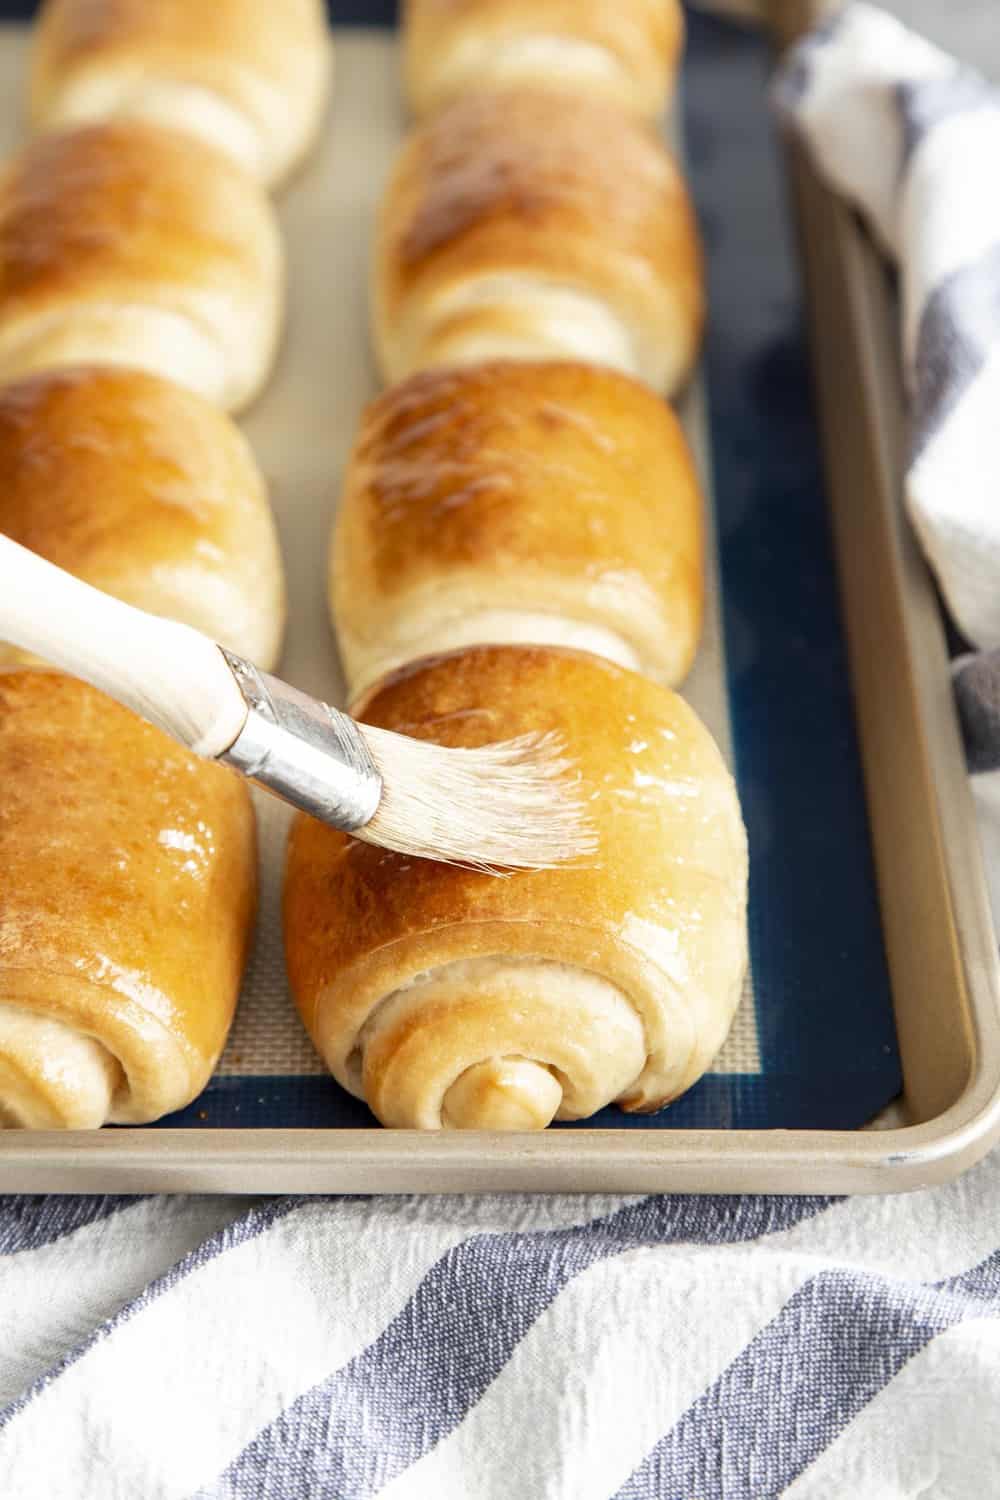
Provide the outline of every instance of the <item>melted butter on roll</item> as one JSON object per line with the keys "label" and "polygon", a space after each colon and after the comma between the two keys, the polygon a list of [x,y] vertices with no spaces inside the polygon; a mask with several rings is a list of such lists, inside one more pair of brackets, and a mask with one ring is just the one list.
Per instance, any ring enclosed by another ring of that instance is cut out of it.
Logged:
{"label": "melted butter on roll", "polygon": [[335,1077],[389,1125],[407,1128],[538,1129],[554,1118],[583,1118],[615,1101],[628,1110],[656,1110],[700,1078],[725,1038],[736,1007],[746,963],[746,842],[734,785],[708,732],[681,698],[638,675],[584,653],[540,647],[482,646],[417,662],[388,679],[357,707],[367,722],[448,745],[474,745],[531,731],[558,733],[574,765],[600,842],[594,861],[499,878],[375,850],[302,816],[293,824],[284,889],[288,973],[302,1018]]}
{"label": "melted butter on roll", "polygon": [[332,51],[322,0],[104,0],[44,0],[37,23],[31,68],[30,113],[36,131],[110,119],[137,119],[183,131],[222,151],[267,185],[282,179],[304,154],[318,131],[329,86]]}
{"label": "melted butter on roll", "polygon": [[652,130],[611,105],[582,97],[569,109],[558,91],[518,88],[462,95],[413,132],[403,147],[383,199],[373,265],[373,332],[383,377],[390,384],[417,370],[496,357],[581,358],[616,368],[669,395],[684,382],[696,355],[705,310],[700,244],[693,208],[678,166]]}
{"label": "melted butter on roll", "polygon": [[409,100],[416,114],[427,114],[465,92],[528,84],[571,93],[574,104],[582,97],[602,98],[641,115],[656,115],[671,94],[683,38],[683,15],[678,0],[461,0],[406,0],[404,11],[404,67]]}
{"label": "melted butter on roll", "polygon": [[0,670],[0,1075],[0,1121],[12,1127],[93,1128],[106,1122],[143,1123],[183,1107],[202,1091],[221,1052],[234,1011],[252,929],[256,887],[255,826],[247,785],[231,772],[197,758],[89,686],[45,669]]}
{"label": "melted butter on roll", "polygon": [[184,133],[137,121],[113,121],[67,129],[36,139],[8,161],[0,174],[0,379],[7,381],[35,371],[90,361],[135,367],[168,377],[227,409],[240,409],[254,397],[269,372],[277,342],[283,290],[283,253],[273,209],[258,184],[224,155]]}
{"label": "melted butter on roll", "polygon": [[[0,532],[96,587],[146,611],[186,623],[268,671],[277,662],[284,625],[285,601],[282,561],[264,482],[246,440],[230,419],[202,399],[168,381],[139,370],[84,365],[30,376],[0,388]],[[24,656],[0,641],[0,667]]]}
{"label": "melted butter on roll", "polygon": [[637,381],[578,363],[497,361],[477,368],[426,372],[396,386],[368,407],[345,477],[331,552],[330,587],[333,618],[351,692],[364,692],[384,674],[419,656],[480,643],[543,644],[584,649],[673,685],[684,677],[696,652],[703,610],[703,534],[701,490],[683,432],[673,413]]}
{"label": "melted butter on roll", "polygon": [[102,1043],[68,1025],[21,1008],[0,1002],[0,1126],[7,1128],[96,1128],[113,1116],[114,1102],[125,1080],[121,1065]]}

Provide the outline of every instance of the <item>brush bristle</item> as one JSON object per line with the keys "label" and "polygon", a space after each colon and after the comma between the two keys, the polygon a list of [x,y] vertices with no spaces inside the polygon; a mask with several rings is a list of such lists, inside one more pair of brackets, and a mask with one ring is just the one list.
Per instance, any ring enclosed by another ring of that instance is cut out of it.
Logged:
{"label": "brush bristle", "polygon": [[355,836],[405,854],[485,870],[541,869],[594,854],[597,840],[574,790],[571,766],[556,735],[529,735],[475,749],[446,747],[365,725],[360,727],[383,781],[383,794],[374,818]]}

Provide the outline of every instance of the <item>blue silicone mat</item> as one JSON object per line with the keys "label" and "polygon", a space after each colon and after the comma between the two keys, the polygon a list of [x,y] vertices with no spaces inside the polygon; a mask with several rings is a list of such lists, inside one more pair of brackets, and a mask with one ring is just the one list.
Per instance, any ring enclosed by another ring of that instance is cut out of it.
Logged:
{"label": "blue silicone mat", "polygon": [[[682,108],[689,174],[704,233],[711,312],[704,359],[721,578],[722,620],[734,761],[751,843],[750,936],[758,1072],[713,1072],[659,1116],[630,1116],[612,1108],[583,1124],[605,1128],[854,1128],[868,1120],[900,1090],[901,1082],[828,523],[801,303],[779,145],[767,112],[768,48],[755,31],[691,10]],[[369,1127],[373,1117],[327,1075],[218,1076],[195,1104],[160,1123],[193,1127]],[[391,25],[391,5],[334,5],[336,25]]]}

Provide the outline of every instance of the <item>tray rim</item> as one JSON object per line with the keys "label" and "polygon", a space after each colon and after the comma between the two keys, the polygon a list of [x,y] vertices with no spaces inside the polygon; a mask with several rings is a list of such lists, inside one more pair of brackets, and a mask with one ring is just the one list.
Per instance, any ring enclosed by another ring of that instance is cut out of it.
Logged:
{"label": "tray rim", "polygon": [[[117,1129],[95,1132],[4,1132],[0,1144],[0,1190],[34,1192],[262,1192],[266,1193],[522,1191],[876,1193],[910,1190],[949,1180],[975,1163],[1000,1136],[1000,968],[974,814],[948,682],[946,650],[933,587],[911,537],[899,525],[901,391],[884,275],[879,259],[851,213],[822,188],[800,152],[792,150],[790,164],[808,276],[822,240],[833,253],[856,337],[859,372],[867,398],[874,509],[892,560],[893,600],[904,622],[912,729],[926,770],[924,815],[937,856],[935,896],[943,912],[937,959],[952,971],[955,1004],[967,1019],[967,1048],[958,1047],[951,1067],[967,1071],[964,1087],[948,1106],[921,1123],[880,1130],[576,1130],[525,1135],[337,1129]],[[872,803],[880,784],[872,715],[849,634],[862,760]],[[788,41],[830,6],[821,0],[773,0],[770,17],[779,40]],[[821,391],[830,330],[815,296],[812,307],[813,358]],[[845,477],[828,440],[824,445],[831,508],[837,512]],[[892,856],[872,824],[879,889],[886,901]],[[851,564],[844,532],[838,532],[838,572],[844,586]],[[896,1013],[898,967],[888,952]],[[845,625],[851,619],[849,589],[845,589]],[[904,1076],[910,1082],[905,1045]]]}
{"label": "tray rim", "polygon": [[946,1182],[979,1159],[1000,1133],[1000,1069],[982,1066],[960,1100],[941,1115],[922,1124],[877,1131],[686,1131],[649,1133],[654,1139],[637,1141],[635,1130],[590,1130],[497,1136],[479,1132],[289,1129],[34,1132],[11,1132],[0,1171],[3,1190],[41,1192],[114,1192],[411,1193],[495,1192],[499,1191],[784,1193],[803,1194],[884,1193],[914,1190]]}

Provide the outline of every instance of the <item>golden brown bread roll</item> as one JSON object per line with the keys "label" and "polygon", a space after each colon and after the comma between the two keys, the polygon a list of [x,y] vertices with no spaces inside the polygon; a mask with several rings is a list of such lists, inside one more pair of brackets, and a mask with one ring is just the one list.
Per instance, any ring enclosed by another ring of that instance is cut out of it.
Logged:
{"label": "golden brown bread roll", "polygon": [[419,374],[394,387],[368,408],[346,473],[331,555],[331,594],[335,627],[350,688],[357,694],[385,673],[418,656],[475,643],[518,641],[585,648],[672,685],[685,676],[697,647],[703,603],[701,495],[688,447],[677,419],[656,395],[617,372],[570,362],[502,362]]}
{"label": "golden brown bread roll", "polygon": [[330,81],[331,49],[322,0],[140,0],[46,0],[38,19],[30,80],[30,116],[36,130],[109,119],[136,118],[191,132],[222,151],[263,182],[271,184],[283,177],[309,146],[318,131]]}
{"label": "golden brown bread roll", "polygon": [[173,379],[228,409],[247,404],[266,378],[274,355],[282,298],[282,253],[272,206],[256,183],[220,153],[185,134],[133,121],[86,126],[37,139],[0,171],[0,382],[32,371],[91,360],[140,367]]}
{"label": "golden brown bread roll", "polygon": [[[36,374],[0,388],[0,531],[85,581],[140,608],[187,623],[266,669],[277,663],[284,621],[284,581],[276,534],[264,484],[246,439],[227,417],[199,397],[151,374],[122,368],[87,366]],[[0,665],[21,659],[17,650],[0,642]]]}
{"label": "golden brown bread roll", "polygon": [[390,383],[426,366],[475,362],[494,357],[575,358],[610,365],[668,392],[680,386],[694,359],[704,316],[701,259],[695,216],[682,178],[670,154],[646,126],[601,102],[578,99],[570,110],[560,94],[518,89],[461,98],[412,135],[401,153],[383,201],[374,261],[373,302],[374,338],[383,376]]}
{"label": "golden brown bread roll", "polygon": [[653,116],[662,110],[672,90],[684,33],[683,14],[678,0],[404,0],[404,66],[407,92],[412,109],[421,115],[437,109],[463,92],[525,84],[601,98],[639,114]]}
{"label": "golden brown bread roll", "polygon": [[546,648],[480,647],[416,663],[385,682],[359,710],[370,723],[445,744],[474,746],[532,730],[554,730],[565,739],[600,840],[594,861],[498,879],[475,871],[390,855],[301,816],[292,827],[285,890],[286,953],[291,984],[305,1025],[335,1077],[390,1126],[534,1129],[560,1119],[585,1117],[614,1100],[629,1110],[654,1110],[693,1084],[725,1038],[737,1004],[746,960],[746,842],[733,783],[706,729],[682,699],[634,673],[583,653]]}
{"label": "golden brown bread roll", "polygon": [[254,914],[256,869],[253,813],[246,785],[232,772],[199,759],[90,687],[54,672],[27,669],[0,673],[0,1100],[0,1124],[41,1128],[148,1122],[187,1104],[202,1090],[222,1049],[235,1007]]}

